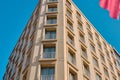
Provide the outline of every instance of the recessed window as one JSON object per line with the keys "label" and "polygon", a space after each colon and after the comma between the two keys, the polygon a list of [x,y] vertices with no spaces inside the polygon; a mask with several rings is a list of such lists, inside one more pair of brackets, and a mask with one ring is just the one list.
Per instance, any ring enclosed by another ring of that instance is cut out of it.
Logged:
{"label": "recessed window", "polygon": [[42,67],[41,70],[41,80],[54,80],[55,72],[55,68],[53,67]]}
{"label": "recessed window", "polygon": [[107,46],[105,42],[104,41],[103,43],[106,48]]}
{"label": "recessed window", "polygon": [[45,45],[43,48],[43,58],[55,58],[55,54],[56,50],[55,45],[48,45],[50,46]]}
{"label": "recessed window", "polygon": [[81,46],[82,54],[86,59],[88,58],[86,49],[85,48]]}
{"label": "recessed window", "polygon": [[48,12],[56,12],[57,10],[57,5],[48,5]]}
{"label": "recessed window", "polygon": [[71,19],[72,17],[72,12],[67,9],[67,14]]}
{"label": "recessed window", "polygon": [[96,73],[96,80],[102,80],[102,79],[100,75]]}
{"label": "recessed window", "polygon": [[56,2],[58,0],[48,0],[48,2]]}
{"label": "recessed window", "polygon": [[72,73],[74,72],[69,72],[69,80],[76,80],[76,74]]}
{"label": "recessed window", "polygon": [[96,52],[95,47],[93,44],[90,44],[90,47],[93,52]]}
{"label": "recessed window", "polygon": [[76,64],[75,55],[72,51],[67,52],[69,53],[69,61],[73,64],[75,65]]}
{"label": "recessed window", "polygon": [[56,30],[48,30],[50,29],[47,30],[46,28],[45,33],[45,39],[56,39]]}
{"label": "recessed window", "polygon": [[23,76],[23,80],[27,80],[27,73],[29,72],[26,72]]}
{"label": "recessed window", "polygon": [[47,24],[57,24],[57,16],[47,16]]}
{"label": "recessed window", "polygon": [[99,38],[99,36],[96,32],[95,35],[98,40]]}
{"label": "recessed window", "polygon": [[114,71],[113,67],[109,62],[110,69],[113,71]]}
{"label": "recessed window", "polygon": [[90,25],[86,22],[86,25],[88,29],[91,29]]}
{"label": "recessed window", "polygon": [[100,43],[97,43],[99,49],[102,50],[102,47]]}
{"label": "recessed window", "polygon": [[74,37],[72,37],[69,33],[68,36],[68,43],[69,43],[74,46]]}
{"label": "recessed window", "polygon": [[83,26],[79,21],[78,24],[78,29],[79,27],[82,31],[83,30]]}
{"label": "recessed window", "polygon": [[113,80],[117,80],[114,76],[113,79]]}
{"label": "recessed window", "polygon": [[100,56],[101,61],[105,63],[105,59],[103,55],[101,53]]}
{"label": "recessed window", "polygon": [[106,55],[110,60],[110,56],[108,51],[106,51]]}
{"label": "recessed window", "polygon": [[90,77],[90,74],[89,65],[84,62],[83,61],[83,66],[84,74],[85,76]]}
{"label": "recessed window", "polygon": [[93,35],[90,33],[88,33],[88,35],[89,39],[93,40]]}
{"label": "recessed window", "polygon": [[109,75],[108,70],[104,68],[104,72],[107,77],[109,77]]}
{"label": "recessed window", "polygon": [[118,73],[119,80],[120,80],[120,73]]}
{"label": "recessed window", "polygon": [[85,43],[85,39],[84,35],[80,33],[79,36],[80,34],[80,42],[81,40],[84,44]]}
{"label": "recessed window", "polygon": [[80,20],[81,18],[81,17],[80,13],[77,12],[77,16]]}
{"label": "recessed window", "polygon": [[73,25],[68,19],[67,21],[67,27],[71,30],[73,31]]}
{"label": "recessed window", "polygon": [[71,3],[67,0],[66,1],[67,5],[71,10]]}
{"label": "recessed window", "polygon": [[98,60],[97,59],[93,57],[93,62],[96,67],[99,67]]}

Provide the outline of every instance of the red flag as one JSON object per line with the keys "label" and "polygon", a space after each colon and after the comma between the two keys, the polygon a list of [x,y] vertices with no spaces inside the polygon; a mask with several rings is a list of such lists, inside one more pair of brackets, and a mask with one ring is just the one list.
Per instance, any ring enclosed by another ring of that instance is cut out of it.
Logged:
{"label": "red flag", "polygon": [[115,19],[118,19],[119,18],[120,10],[120,0],[100,0],[100,6],[105,9],[106,9],[110,12],[110,16]]}

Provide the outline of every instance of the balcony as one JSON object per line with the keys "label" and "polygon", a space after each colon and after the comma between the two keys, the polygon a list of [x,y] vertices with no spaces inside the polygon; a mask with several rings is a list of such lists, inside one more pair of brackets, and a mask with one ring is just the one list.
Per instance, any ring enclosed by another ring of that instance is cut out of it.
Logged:
{"label": "balcony", "polygon": [[47,58],[55,58],[55,52],[44,52],[42,58],[46,59]]}
{"label": "balcony", "polygon": [[55,80],[54,77],[54,75],[41,75],[41,80]]}

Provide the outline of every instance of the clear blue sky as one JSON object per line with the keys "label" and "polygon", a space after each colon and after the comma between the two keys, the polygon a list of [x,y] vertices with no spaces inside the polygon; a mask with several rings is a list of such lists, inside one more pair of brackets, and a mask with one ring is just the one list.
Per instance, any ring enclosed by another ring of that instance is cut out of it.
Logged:
{"label": "clear blue sky", "polygon": [[[0,26],[1,24],[0,33],[0,67],[0,80],[2,80],[3,75],[5,71],[6,66],[8,62],[8,59],[13,49],[21,34],[33,11],[38,1],[39,0],[0,0]],[[120,52],[120,20],[115,20],[109,17],[109,15],[108,11],[105,10],[100,8],[99,5],[99,0],[92,0],[92,3],[91,0],[73,0],[85,15],[91,22],[96,28],[103,36],[106,40]]]}

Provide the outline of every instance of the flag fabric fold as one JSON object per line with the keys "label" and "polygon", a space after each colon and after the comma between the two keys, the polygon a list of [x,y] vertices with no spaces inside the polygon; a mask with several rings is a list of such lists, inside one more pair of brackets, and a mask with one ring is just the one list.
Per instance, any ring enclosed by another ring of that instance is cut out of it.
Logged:
{"label": "flag fabric fold", "polygon": [[106,9],[110,12],[110,17],[114,18],[115,19],[119,19],[120,11],[120,0],[100,0],[100,7]]}

